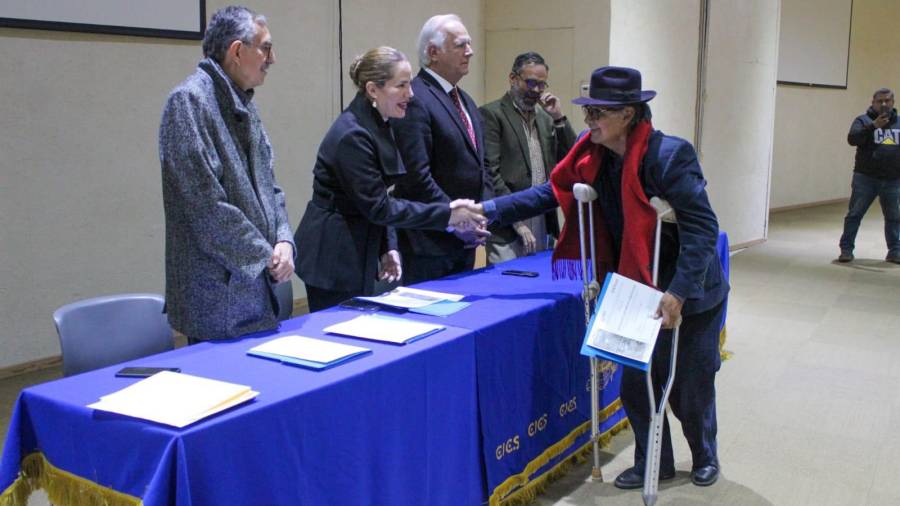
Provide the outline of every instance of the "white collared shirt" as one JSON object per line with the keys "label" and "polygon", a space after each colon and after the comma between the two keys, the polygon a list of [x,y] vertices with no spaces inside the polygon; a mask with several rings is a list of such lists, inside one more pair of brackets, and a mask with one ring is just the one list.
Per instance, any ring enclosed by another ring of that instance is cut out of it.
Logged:
{"label": "white collared shirt", "polygon": [[[448,94],[455,86],[450,83],[444,78],[429,68],[423,67],[426,72],[436,79],[446,94]],[[474,126],[471,120],[471,117],[466,107],[465,101],[462,100],[461,94],[459,94],[459,90],[456,91],[460,99],[460,103],[462,107],[462,109],[468,120],[470,125]]]}

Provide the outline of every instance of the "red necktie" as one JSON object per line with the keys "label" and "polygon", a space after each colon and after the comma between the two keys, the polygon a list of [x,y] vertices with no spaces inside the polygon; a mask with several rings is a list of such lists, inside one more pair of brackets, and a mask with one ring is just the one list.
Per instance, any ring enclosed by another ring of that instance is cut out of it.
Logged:
{"label": "red necktie", "polygon": [[455,87],[450,90],[449,94],[457,110],[461,120],[466,129],[473,146],[477,147],[473,128],[463,108],[456,88]]}

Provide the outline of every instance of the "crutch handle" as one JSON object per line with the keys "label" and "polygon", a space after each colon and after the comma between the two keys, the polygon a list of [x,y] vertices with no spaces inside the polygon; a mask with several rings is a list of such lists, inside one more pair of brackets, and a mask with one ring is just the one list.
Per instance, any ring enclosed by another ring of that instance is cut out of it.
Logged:
{"label": "crutch handle", "polygon": [[573,188],[573,193],[577,201],[584,203],[592,202],[598,198],[598,194],[594,188],[587,184],[581,183],[576,183]]}
{"label": "crutch handle", "polygon": [[651,206],[655,209],[658,219],[666,222],[675,223],[676,219],[674,211],[670,204],[665,200],[658,197],[651,197],[650,202]]}

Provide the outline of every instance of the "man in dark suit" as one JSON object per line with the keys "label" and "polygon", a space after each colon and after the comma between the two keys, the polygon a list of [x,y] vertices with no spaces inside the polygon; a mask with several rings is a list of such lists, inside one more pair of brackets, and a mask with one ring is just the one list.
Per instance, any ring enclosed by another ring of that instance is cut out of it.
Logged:
{"label": "man in dark suit", "polygon": [[[491,180],[495,195],[504,195],[544,183],[553,167],[564,157],[575,141],[575,134],[567,118],[563,115],[558,98],[547,91],[549,67],[539,53],[527,52],[516,57],[509,75],[510,89],[503,97],[480,108],[485,127],[485,146],[486,168]],[[488,263],[494,264],[546,249],[549,243],[548,236],[556,237],[560,229],[555,210],[544,215],[516,222],[512,225],[491,227],[492,234],[486,245]]]}
{"label": "man in dark suit", "polygon": [[[409,176],[396,184],[394,195],[399,198],[423,202],[448,202],[458,199],[482,200],[492,196],[489,178],[485,174],[483,158],[484,134],[476,103],[456,84],[469,72],[469,61],[473,53],[469,34],[458,16],[449,14],[431,17],[424,25],[420,34],[418,48],[421,70],[411,83],[415,97],[408,105],[406,117],[392,124],[398,145]],[[435,231],[401,230],[398,234],[399,245],[404,261],[404,284],[411,284],[469,270],[474,266],[474,250],[465,246],[476,238]]]}

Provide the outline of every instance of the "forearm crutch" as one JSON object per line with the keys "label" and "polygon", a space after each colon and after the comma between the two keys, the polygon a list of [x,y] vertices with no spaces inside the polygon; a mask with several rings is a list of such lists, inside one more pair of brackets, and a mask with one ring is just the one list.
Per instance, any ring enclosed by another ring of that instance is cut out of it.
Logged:
{"label": "forearm crutch", "polygon": [[[596,297],[599,291],[598,273],[596,271],[596,251],[594,235],[593,201],[597,199],[598,194],[590,185],[579,183],[574,185],[573,194],[578,204],[579,236],[582,270],[582,275],[584,286],[583,296],[585,323],[589,326],[592,310],[591,300]],[[590,357],[591,411],[591,436],[593,455],[592,480],[603,482],[600,465],[599,442],[599,397],[597,372],[599,359],[595,357]],[[588,259],[585,242],[585,209],[587,209],[588,219],[587,233],[590,243],[591,269],[588,268]]]}
{"label": "forearm crutch", "polygon": [[[656,503],[658,492],[661,445],[666,405],[675,377],[680,323],[680,316],[673,329],[668,377],[658,406],[656,405],[652,378],[652,357],[645,374],[651,416],[645,460],[644,481],[642,493],[643,502],[647,506],[651,506]],[[662,224],[664,222],[676,223],[676,217],[674,211],[666,201],[653,196],[650,201],[657,214],[652,275],[654,287],[658,285],[658,273]]]}

